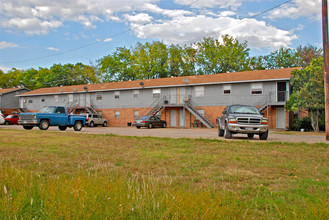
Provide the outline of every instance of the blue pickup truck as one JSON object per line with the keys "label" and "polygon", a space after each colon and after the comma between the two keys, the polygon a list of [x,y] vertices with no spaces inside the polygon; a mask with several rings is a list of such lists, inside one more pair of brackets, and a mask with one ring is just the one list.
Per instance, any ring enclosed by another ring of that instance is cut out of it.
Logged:
{"label": "blue pickup truck", "polygon": [[40,130],[47,130],[51,126],[58,126],[59,130],[63,131],[69,128],[73,127],[75,131],[80,131],[86,122],[86,116],[82,115],[72,115],[68,114],[67,108],[62,106],[48,106],[40,109],[39,113],[20,113],[18,124],[22,125],[25,130],[31,130],[34,126],[38,126]]}

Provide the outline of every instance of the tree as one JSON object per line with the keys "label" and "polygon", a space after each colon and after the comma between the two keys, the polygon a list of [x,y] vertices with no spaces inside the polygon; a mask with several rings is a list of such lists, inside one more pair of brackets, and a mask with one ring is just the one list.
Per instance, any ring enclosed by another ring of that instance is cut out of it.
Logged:
{"label": "tree", "polygon": [[307,45],[309,46],[300,46],[296,49],[297,55],[301,58],[302,62],[302,66],[304,67],[309,65],[311,61],[315,58],[317,58],[323,55],[323,50],[315,47],[311,45]]}
{"label": "tree", "polygon": [[324,89],[324,71],[323,58],[319,57],[312,60],[308,66],[303,69],[293,71],[292,74],[291,85],[292,83],[293,92],[286,104],[286,109],[294,111],[298,111],[302,109],[307,111],[311,119],[312,126],[315,131],[319,131],[319,119],[320,113],[324,111],[325,106]]}
{"label": "tree", "polygon": [[246,42],[240,44],[239,41],[225,34],[222,38],[222,43],[212,38],[205,38],[199,43],[197,43],[198,50],[197,59],[197,65],[201,68],[197,69],[199,74],[212,74],[221,73],[242,71],[249,70],[248,62],[249,58],[249,49]]}

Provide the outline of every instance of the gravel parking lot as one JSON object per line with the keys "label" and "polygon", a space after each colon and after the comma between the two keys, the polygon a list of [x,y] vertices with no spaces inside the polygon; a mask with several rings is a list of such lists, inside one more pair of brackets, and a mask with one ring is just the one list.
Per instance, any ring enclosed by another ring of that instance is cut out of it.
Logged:
{"label": "gravel parking lot", "polygon": [[[84,127],[80,133],[101,134],[112,134],[128,136],[149,136],[158,137],[181,138],[207,138],[225,140],[223,137],[218,137],[218,132],[216,128],[211,129],[203,128],[159,128],[149,129],[145,128],[137,129],[134,127]],[[299,143],[297,142],[314,143],[329,143],[329,142],[325,140],[325,133],[301,132],[294,132],[287,134],[279,134],[275,131],[270,131],[269,137],[267,141],[284,142],[292,142]],[[0,129],[23,129],[23,127],[19,125],[1,125]],[[246,136],[247,135],[238,134],[233,136],[233,140],[248,140]],[[53,131],[62,132],[64,131],[59,131],[57,127],[51,127],[47,130]],[[253,141],[260,141],[257,134],[253,139],[249,139],[249,140]],[[71,127],[64,132],[75,132]],[[32,129],[38,129],[37,127]]]}

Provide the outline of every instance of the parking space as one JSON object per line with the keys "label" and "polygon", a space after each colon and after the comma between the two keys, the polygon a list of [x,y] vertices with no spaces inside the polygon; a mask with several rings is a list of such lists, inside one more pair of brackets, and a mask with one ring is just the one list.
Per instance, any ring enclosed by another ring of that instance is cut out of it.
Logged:
{"label": "parking space", "polygon": [[[211,129],[203,128],[157,128],[149,129],[145,128],[137,129],[134,127],[84,127],[80,133],[101,134],[111,134],[129,136],[147,136],[158,137],[181,138],[207,138],[225,140],[224,138],[217,136],[218,132],[216,128]],[[288,135],[286,134],[279,134],[274,131],[270,131],[269,137],[267,141],[284,142],[294,142],[296,143],[300,142],[311,143],[329,143],[325,139],[325,133],[302,132],[292,133]],[[238,134],[233,136],[233,140],[243,140],[260,141],[258,134],[252,139],[248,139],[246,135]],[[23,127],[19,125],[1,125],[0,129],[4,128],[11,129],[23,129]],[[64,131],[59,131],[57,127],[50,127],[49,130],[54,131],[62,132]],[[64,132],[75,132],[72,128]]]}

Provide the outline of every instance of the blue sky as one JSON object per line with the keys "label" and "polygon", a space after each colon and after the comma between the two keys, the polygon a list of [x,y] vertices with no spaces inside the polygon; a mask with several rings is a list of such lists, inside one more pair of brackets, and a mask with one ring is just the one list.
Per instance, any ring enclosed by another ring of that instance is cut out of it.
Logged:
{"label": "blue sky", "polygon": [[[99,59],[114,52],[117,47],[134,47],[137,42],[143,42],[158,40],[170,44],[187,44],[203,37],[212,37],[217,38],[222,34],[229,34],[242,42],[247,40],[251,56],[264,55],[281,47],[295,48],[300,45],[311,45],[322,48],[321,5],[321,0],[179,0],[58,0],[54,1],[44,0],[0,0],[0,69],[6,72],[12,68],[27,69],[31,68],[48,67],[59,63],[64,64],[81,62],[85,64],[95,63]],[[259,13],[263,13],[255,17]]]}

